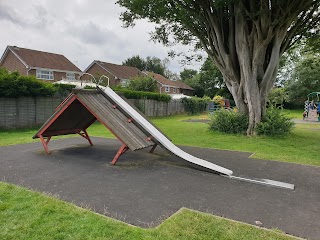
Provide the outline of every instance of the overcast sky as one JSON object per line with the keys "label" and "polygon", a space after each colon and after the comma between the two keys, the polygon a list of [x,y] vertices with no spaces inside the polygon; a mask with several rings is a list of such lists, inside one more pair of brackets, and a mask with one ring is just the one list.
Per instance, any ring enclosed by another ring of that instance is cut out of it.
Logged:
{"label": "overcast sky", "polygon": [[[134,28],[122,28],[122,23],[119,19],[119,15],[124,10],[115,4],[116,0],[30,0],[26,1],[20,0],[0,0],[0,46],[1,56],[7,45],[19,46],[20,47],[62,54],[83,70],[94,60],[99,60],[119,64],[126,59],[134,55],[139,55],[143,57],[154,56],[163,59],[167,57],[168,48],[150,41],[149,32],[153,31],[153,25],[145,21],[139,21]],[[178,59],[170,59],[169,69],[174,72],[179,73],[184,67],[179,63]],[[198,69],[200,64],[195,62],[193,66],[184,66],[188,68]],[[177,46],[175,50],[187,51],[187,47]]]}

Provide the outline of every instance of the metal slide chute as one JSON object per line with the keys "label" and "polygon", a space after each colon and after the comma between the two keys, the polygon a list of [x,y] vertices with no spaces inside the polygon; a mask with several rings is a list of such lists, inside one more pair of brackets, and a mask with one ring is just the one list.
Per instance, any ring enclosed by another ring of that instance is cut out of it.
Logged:
{"label": "metal slide chute", "polygon": [[176,146],[154,126],[139,113],[129,104],[109,87],[107,87],[101,90],[117,105],[131,117],[146,131],[155,139],[165,148],[177,156],[187,161],[200,166],[217,172],[223,174],[228,175],[232,175],[233,172],[230,170],[212,163],[196,157],[192,155],[187,153]]}
{"label": "metal slide chute", "polygon": [[271,186],[281,188],[290,189],[294,189],[294,184],[287,183],[266,179],[257,179],[240,177],[234,176],[232,171],[226,168],[217,165],[194,156],[184,151],[175,145],[160,131],[136,110],[127,102],[110,88],[106,87],[104,88],[98,88],[120,108],[125,114],[129,116],[141,127],[147,132],[162,146],[168,150],[175,155],[189,162],[197,165],[214,171],[219,173],[223,176],[231,179],[253,183]]}

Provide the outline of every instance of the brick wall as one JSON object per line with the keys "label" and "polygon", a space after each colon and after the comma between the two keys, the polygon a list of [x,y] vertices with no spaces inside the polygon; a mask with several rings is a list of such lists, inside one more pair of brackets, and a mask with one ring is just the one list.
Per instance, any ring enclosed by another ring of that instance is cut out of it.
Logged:
{"label": "brick wall", "polygon": [[180,94],[182,93],[181,89],[176,87],[176,92],[174,92],[174,88],[170,86],[169,89],[171,91],[167,92],[165,90],[166,87],[161,85],[162,84],[157,83],[158,92],[160,93],[173,94]]}
{"label": "brick wall", "polygon": [[0,66],[1,67],[3,67],[12,72],[14,71],[18,71],[21,75],[27,75],[27,69],[25,65],[10,51],[8,51],[8,53],[6,57]]}

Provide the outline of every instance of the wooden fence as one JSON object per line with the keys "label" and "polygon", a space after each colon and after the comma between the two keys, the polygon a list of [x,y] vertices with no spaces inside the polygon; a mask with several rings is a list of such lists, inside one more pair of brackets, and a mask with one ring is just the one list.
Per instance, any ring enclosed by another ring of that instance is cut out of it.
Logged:
{"label": "wooden fence", "polygon": [[[22,97],[18,98],[0,98],[0,128],[16,128],[25,127],[43,124],[52,114],[57,106],[64,100],[64,97]],[[169,103],[146,99],[130,99],[129,101],[134,104],[137,108],[148,116],[163,116],[179,114],[184,112],[184,108],[180,100],[171,100]]]}

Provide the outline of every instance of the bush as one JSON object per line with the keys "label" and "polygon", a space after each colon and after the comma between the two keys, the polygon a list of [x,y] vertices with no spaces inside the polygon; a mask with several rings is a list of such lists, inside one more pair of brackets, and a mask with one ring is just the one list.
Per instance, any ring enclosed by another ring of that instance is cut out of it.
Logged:
{"label": "bush", "polygon": [[50,83],[46,83],[38,80],[33,76],[22,76],[17,72],[9,73],[8,71],[1,69],[0,74],[0,97],[10,97],[33,96],[51,96],[55,94],[56,90],[54,86]]}
{"label": "bush", "polygon": [[215,111],[211,121],[210,124],[210,129],[215,130],[226,133],[240,134],[244,134],[246,131],[248,127],[248,117],[245,115],[241,113],[222,109],[223,110]]}
{"label": "bush", "polygon": [[284,116],[279,109],[272,107],[270,107],[267,111],[266,115],[258,125],[257,124],[256,131],[258,135],[261,135],[278,136],[287,135],[292,130],[294,125],[293,121],[289,118]]}
{"label": "bush", "polygon": [[72,90],[73,89],[77,86],[76,85],[70,84],[54,84],[54,88],[56,89],[56,93],[57,93],[61,96],[63,96],[70,93]]}
{"label": "bush", "polygon": [[124,94],[122,95],[128,99],[150,99],[159,101],[168,102],[171,100],[171,96],[166,94],[153,93],[149,92],[134,91],[120,88],[116,89],[113,89],[117,92]]}
{"label": "bush", "polygon": [[91,90],[96,90],[97,88],[93,86],[86,85],[84,88],[84,89]]}
{"label": "bush", "polygon": [[157,84],[156,80],[149,76],[143,77],[139,76],[141,77],[137,77],[130,80],[128,86],[126,87],[130,90],[137,91],[152,92],[156,92],[157,90]]}
{"label": "bush", "polygon": [[208,103],[209,102],[204,99],[195,97],[191,97],[193,98],[182,98],[182,103],[186,112],[190,114],[194,114],[201,113],[205,111],[206,111]]}

